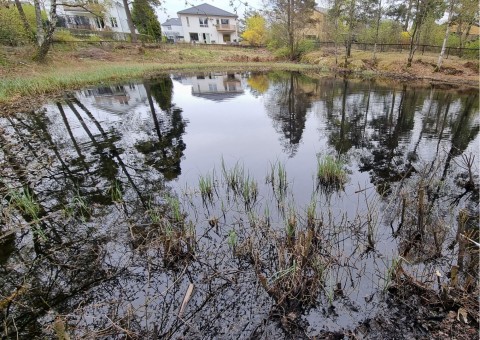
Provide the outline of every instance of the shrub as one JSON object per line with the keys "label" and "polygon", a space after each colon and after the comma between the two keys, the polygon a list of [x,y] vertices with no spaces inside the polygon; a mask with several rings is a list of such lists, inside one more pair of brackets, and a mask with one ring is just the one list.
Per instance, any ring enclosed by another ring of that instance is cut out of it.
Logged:
{"label": "shrub", "polygon": [[288,59],[289,57],[290,51],[288,47],[283,47],[276,49],[274,52],[275,57],[279,59]]}
{"label": "shrub", "polygon": [[299,43],[297,51],[298,55],[301,56],[316,49],[316,45],[315,41],[311,40],[303,40],[299,42]]}
{"label": "shrub", "polygon": [[476,40],[469,42],[465,45],[465,48],[475,49],[477,50],[465,50],[463,54],[464,57],[467,58],[474,59],[478,59],[479,57],[479,41],[477,38]]}
{"label": "shrub", "polygon": [[78,41],[81,40],[75,37],[74,37],[70,31],[65,29],[57,29],[54,34],[54,39],[55,41],[66,42]]}

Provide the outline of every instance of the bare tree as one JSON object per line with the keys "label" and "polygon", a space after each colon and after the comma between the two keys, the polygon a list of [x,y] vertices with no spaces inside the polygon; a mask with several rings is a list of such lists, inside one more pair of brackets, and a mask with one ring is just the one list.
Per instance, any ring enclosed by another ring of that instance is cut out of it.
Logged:
{"label": "bare tree", "polygon": [[442,48],[440,53],[435,71],[440,71],[442,65],[448,39],[450,31],[450,27],[452,19],[452,14],[454,10],[454,8],[456,4],[456,0],[451,0],[450,2],[448,18],[446,25],[446,29],[445,36],[443,41]]}
{"label": "bare tree", "polygon": [[[57,0],[51,0],[49,15],[50,19],[44,32],[42,24],[41,32],[38,31],[39,21],[39,14],[40,16],[40,24],[41,22],[41,14],[36,11],[37,23],[37,41],[39,46],[33,59],[39,62],[44,62],[47,55],[51,47],[53,39],[53,35],[55,31],[57,22]],[[34,0],[36,4],[40,0]]]}

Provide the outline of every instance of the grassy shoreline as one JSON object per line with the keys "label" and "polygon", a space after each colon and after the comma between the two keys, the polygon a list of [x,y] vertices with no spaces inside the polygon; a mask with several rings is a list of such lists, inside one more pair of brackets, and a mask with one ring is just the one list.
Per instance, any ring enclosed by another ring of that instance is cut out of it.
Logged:
{"label": "grassy shoreline", "polygon": [[[450,84],[455,86],[478,87],[478,75],[472,78],[472,73],[467,77],[460,75],[454,76],[428,72],[434,56],[418,56],[416,66],[410,70],[399,67],[403,56],[395,54],[382,54],[379,59],[384,61],[375,68],[368,68],[368,53],[355,52],[351,63],[347,69],[336,67],[333,56],[326,56],[318,51],[306,56],[303,63],[297,63],[277,61],[267,50],[244,50],[236,48],[209,49],[195,48],[191,49],[181,48],[158,49],[95,47],[79,47],[73,48],[52,50],[48,64],[40,65],[31,62],[28,48],[18,49],[13,48],[4,52],[3,63],[0,63],[0,109],[9,112],[8,108],[22,107],[26,104],[43,97],[54,97],[67,90],[76,90],[86,86],[91,86],[134,79],[138,80],[172,72],[243,71],[291,70],[324,75],[333,75],[337,74],[366,79],[387,79],[395,81],[408,81]],[[462,60],[449,60],[449,67],[461,66]]]}
{"label": "grassy shoreline", "polygon": [[88,69],[80,69],[66,70],[60,73],[56,70],[37,74],[11,78],[2,79],[0,82],[0,104],[4,104],[11,103],[25,96],[34,96],[52,94],[67,90],[73,90],[85,86],[135,79],[146,78],[175,71],[184,71],[193,72],[198,71],[225,70],[240,71],[251,70],[255,71],[268,70],[289,70],[296,71],[317,70],[322,69],[316,65],[285,63],[228,63],[182,64],[136,64],[132,65],[122,64],[92,64]]}

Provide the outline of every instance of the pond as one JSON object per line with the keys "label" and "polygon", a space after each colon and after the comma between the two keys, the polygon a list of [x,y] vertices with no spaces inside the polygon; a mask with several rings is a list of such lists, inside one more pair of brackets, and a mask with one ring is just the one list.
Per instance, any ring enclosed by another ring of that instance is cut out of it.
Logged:
{"label": "pond", "polygon": [[[0,183],[1,213],[0,236],[0,330],[4,338],[211,338],[306,338],[331,334],[369,336],[358,327],[393,311],[389,298],[402,275],[434,291],[455,286],[466,292],[477,291],[478,274],[478,201],[479,113],[477,89],[459,89],[311,76],[287,72],[256,72],[234,73],[215,72],[200,74],[175,74],[145,81],[84,89],[42,106],[38,111],[0,117]],[[470,321],[476,323],[478,316],[467,312]]]}

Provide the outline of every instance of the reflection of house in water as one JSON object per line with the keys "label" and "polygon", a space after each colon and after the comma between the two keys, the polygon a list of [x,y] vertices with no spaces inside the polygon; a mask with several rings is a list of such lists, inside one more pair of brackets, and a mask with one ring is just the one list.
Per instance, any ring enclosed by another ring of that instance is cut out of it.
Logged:
{"label": "reflection of house in water", "polygon": [[130,84],[126,85],[108,86],[84,90],[82,94],[86,97],[93,97],[94,99],[92,105],[105,111],[117,114],[122,114],[130,112],[136,108],[139,105],[143,103],[147,100],[147,94],[143,84]]}
{"label": "reflection of house in water", "polygon": [[240,74],[228,73],[208,73],[210,74],[200,75],[193,77],[183,77],[175,79],[183,84],[192,86],[192,95],[203,98],[215,101],[224,101],[235,97],[244,93],[244,80]]}

